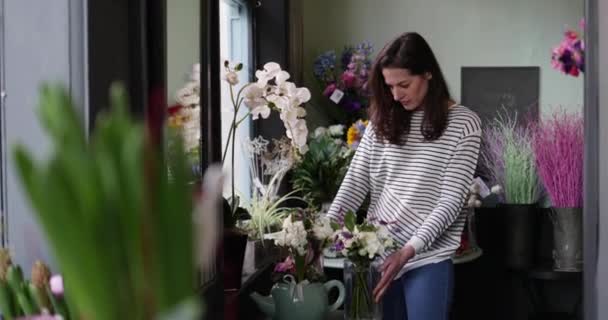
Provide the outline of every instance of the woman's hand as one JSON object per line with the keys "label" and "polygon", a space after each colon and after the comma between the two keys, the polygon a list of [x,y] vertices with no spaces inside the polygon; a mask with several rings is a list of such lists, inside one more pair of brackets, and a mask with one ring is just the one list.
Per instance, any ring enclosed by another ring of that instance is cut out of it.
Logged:
{"label": "woman's hand", "polygon": [[376,303],[380,302],[386,290],[389,286],[395,277],[398,273],[403,267],[415,254],[414,248],[410,245],[406,245],[401,249],[388,256],[381,267],[382,276],[378,284],[374,289],[373,293]]}

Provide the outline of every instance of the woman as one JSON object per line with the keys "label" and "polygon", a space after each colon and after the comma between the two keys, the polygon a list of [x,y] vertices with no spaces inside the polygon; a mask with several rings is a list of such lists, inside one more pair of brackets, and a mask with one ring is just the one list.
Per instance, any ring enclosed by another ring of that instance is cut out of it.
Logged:
{"label": "woman", "polygon": [[406,33],[387,44],[379,54],[373,66],[369,82],[371,91],[370,122],[328,214],[333,219],[340,219],[344,212],[357,210],[369,192],[371,199],[367,217],[389,222],[388,228],[397,245],[396,249],[383,257],[382,277],[374,291],[374,299],[383,301],[385,319],[431,320],[448,319],[452,295],[454,278],[451,257],[458,247],[465,219],[460,213],[475,170],[480,147],[481,125],[479,117],[472,111],[455,103],[450,96],[447,85],[432,50],[422,36],[416,33]]}

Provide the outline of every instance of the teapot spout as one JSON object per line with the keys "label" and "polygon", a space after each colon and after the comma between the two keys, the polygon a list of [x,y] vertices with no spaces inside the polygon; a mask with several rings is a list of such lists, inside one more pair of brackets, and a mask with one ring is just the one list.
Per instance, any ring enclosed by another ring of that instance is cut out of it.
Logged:
{"label": "teapot spout", "polygon": [[269,317],[274,318],[275,312],[275,305],[272,296],[263,296],[257,293],[258,292],[254,292],[250,294],[250,296],[258,306],[262,312],[269,316]]}

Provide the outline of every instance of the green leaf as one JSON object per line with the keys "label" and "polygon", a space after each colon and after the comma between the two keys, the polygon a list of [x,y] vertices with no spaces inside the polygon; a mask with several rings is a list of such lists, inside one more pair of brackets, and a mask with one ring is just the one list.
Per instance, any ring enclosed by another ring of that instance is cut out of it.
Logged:
{"label": "green leaf", "polygon": [[243,66],[243,65],[242,63],[238,63],[236,67],[235,66],[235,71],[239,71],[242,70]]}
{"label": "green leaf", "polygon": [[341,226],[337,223],[333,221],[331,221],[330,224],[331,228],[335,231],[341,229]]}
{"label": "green leaf", "polygon": [[345,226],[350,232],[354,232],[354,230],[356,223],[356,218],[355,214],[351,211],[349,211],[345,214],[344,218],[344,222]]}

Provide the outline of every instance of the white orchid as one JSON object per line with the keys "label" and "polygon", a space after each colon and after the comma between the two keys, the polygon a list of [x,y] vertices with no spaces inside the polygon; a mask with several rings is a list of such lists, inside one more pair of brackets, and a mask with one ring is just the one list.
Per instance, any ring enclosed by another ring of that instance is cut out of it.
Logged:
{"label": "white orchid", "polygon": [[289,74],[286,72],[281,70],[280,64],[273,62],[268,62],[263,66],[263,70],[257,70],[255,74],[256,78],[258,79],[257,84],[261,87],[265,87],[268,82],[273,79],[278,75],[283,72],[283,74],[279,77],[280,79],[285,78],[285,74],[287,74],[287,78],[289,78]]}
{"label": "white orchid", "polygon": [[226,73],[224,78],[229,84],[234,86],[238,84],[239,83],[239,79],[237,73],[233,71],[230,71]]}
{"label": "white orchid", "polygon": [[[307,152],[306,139],[309,130],[306,128],[306,123],[303,119],[306,115],[306,110],[300,106],[309,101],[311,97],[310,91],[306,88],[299,88],[292,82],[287,81],[290,77],[289,73],[281,69],[280,65],[274,62],[270,62],[265,64],[262,70],[257,70],[255,74],[258,82],[248,84],[242,89],[244,94],[243,102],[249,109],[253,119],[256,120],[260,117],[265,119],[269,117],[272,109],[276,109],[280,114],[280,118],[284,123],[286,130],[286,135],[293,141],[293,145],[302,153]],[[239,101],[238,95],[236,101]]]}

